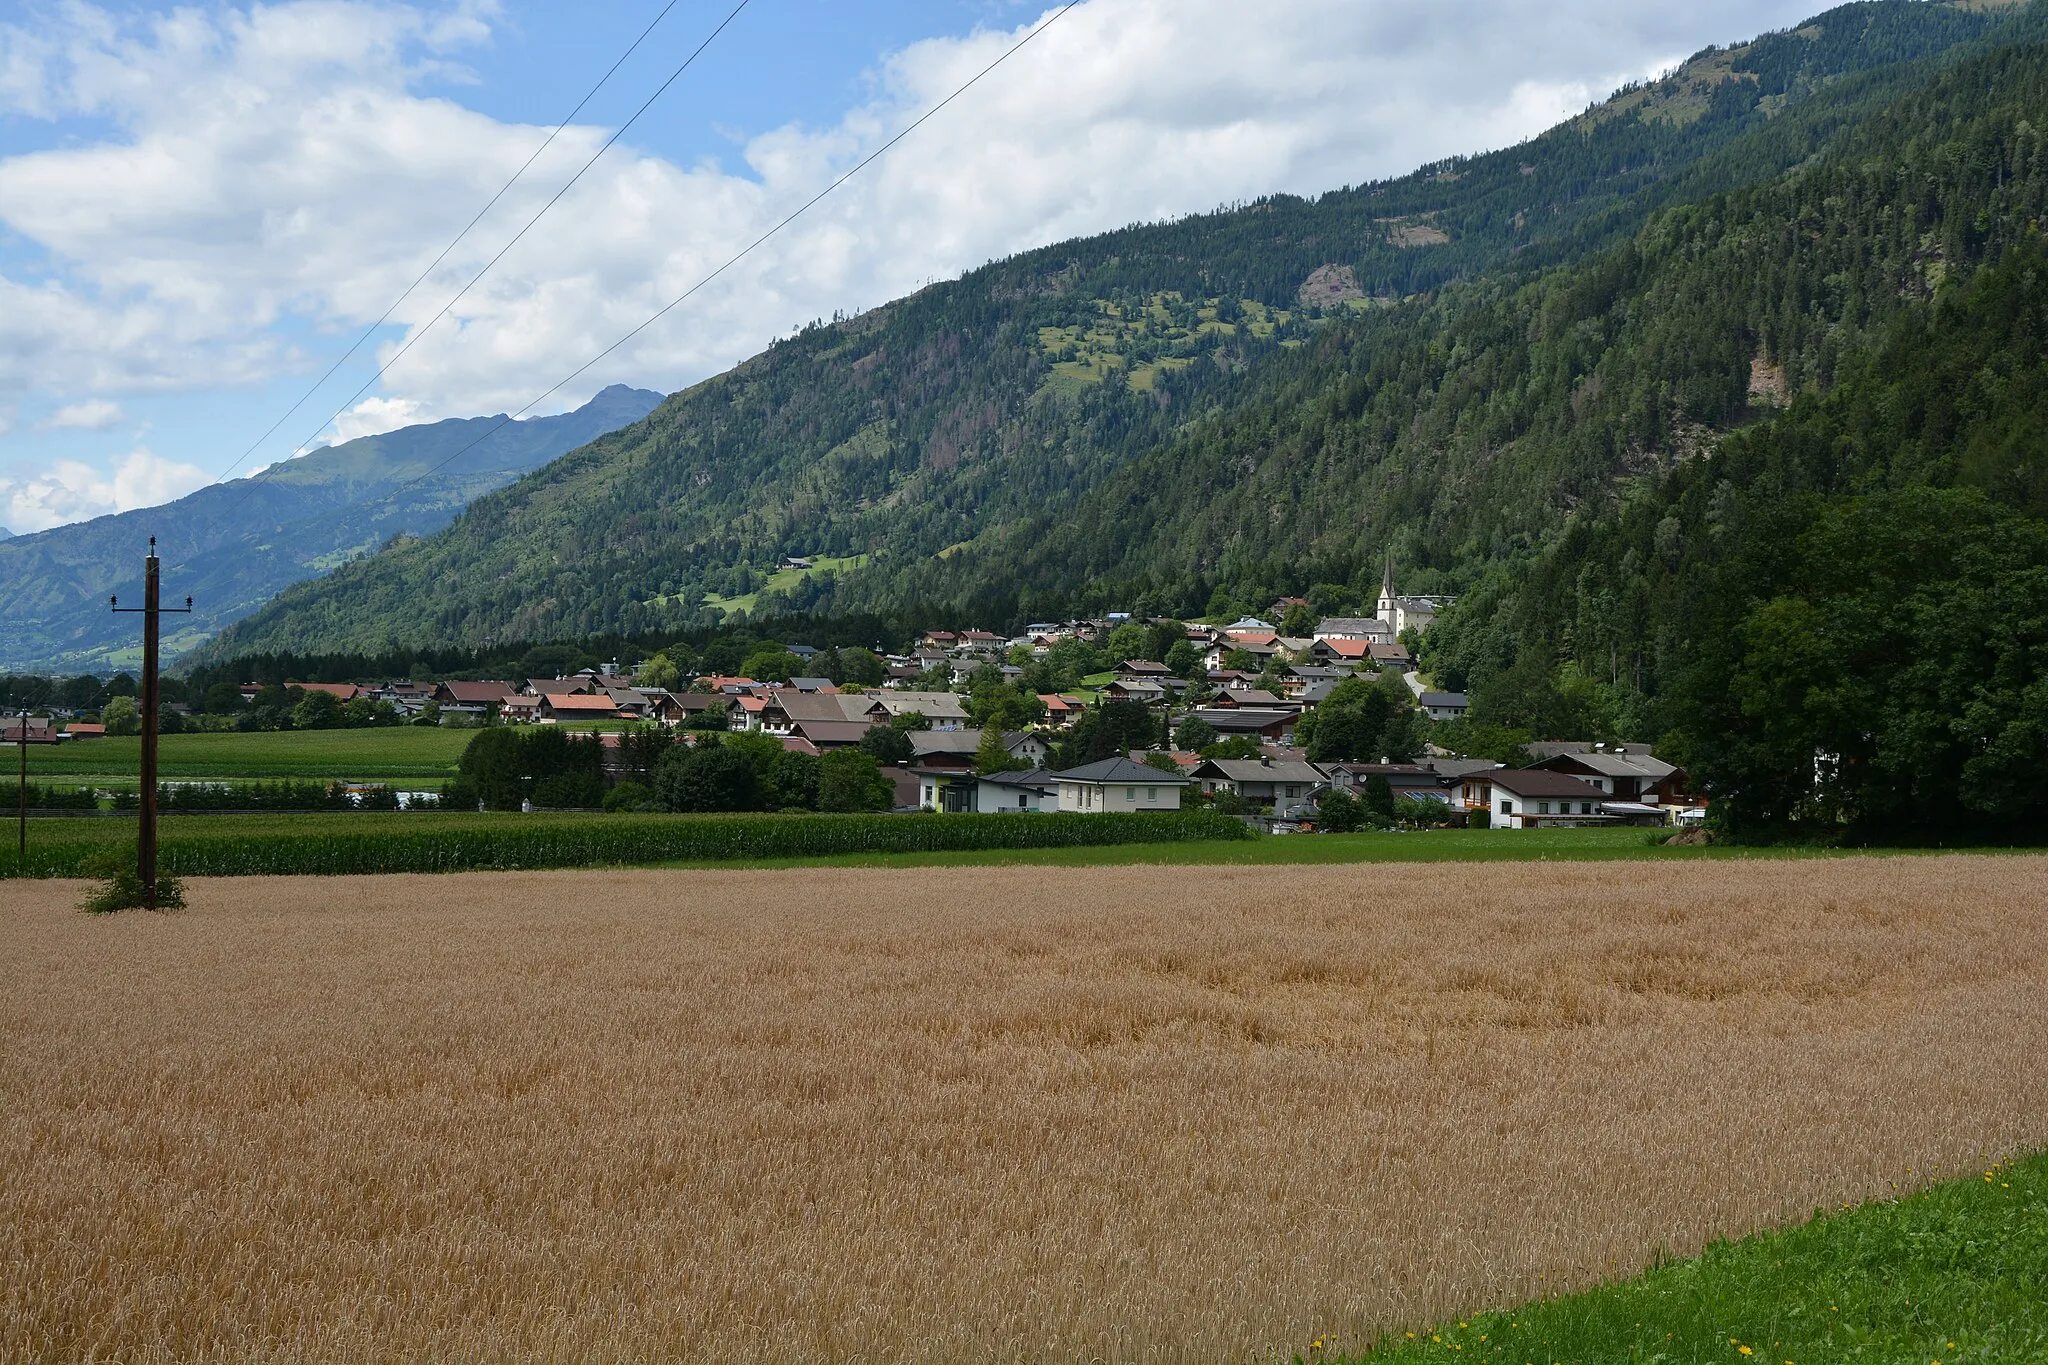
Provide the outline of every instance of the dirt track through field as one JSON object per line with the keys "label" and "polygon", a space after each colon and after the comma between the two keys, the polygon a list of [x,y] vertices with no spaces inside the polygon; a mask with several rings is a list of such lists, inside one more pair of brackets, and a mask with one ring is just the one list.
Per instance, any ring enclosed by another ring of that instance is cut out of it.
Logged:
{"label": "dirt track through field", "polygon": [[0,1359],[1245,1360],[1628,1274],[1652,1258],[2048,1145],[2048,860],[2014,857],[1735,863],[557,873],[193,883],[188,913],[95,919],[72,913],[77,883],[0,885]]}

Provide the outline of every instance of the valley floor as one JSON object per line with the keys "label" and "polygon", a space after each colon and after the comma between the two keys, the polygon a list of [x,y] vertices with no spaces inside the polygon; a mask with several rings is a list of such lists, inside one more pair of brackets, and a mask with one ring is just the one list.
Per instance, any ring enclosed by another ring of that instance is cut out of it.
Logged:
{"label": "valley floor", "polygon": [[[185,914],[82,917],[74,881],[0,883],[0,1264],[0,1357],[132,1359],[758,1358],[1220,1360],[1355,1351],[1373,1338],[1611,1281],[1714,1242],[1978,1171],[2048,1141],[2048,858],[1478,864],[1448,870],[1334,866],[629,871],[193,881]],[[1737,1359],[1698,1342],[1676,1359]]]}

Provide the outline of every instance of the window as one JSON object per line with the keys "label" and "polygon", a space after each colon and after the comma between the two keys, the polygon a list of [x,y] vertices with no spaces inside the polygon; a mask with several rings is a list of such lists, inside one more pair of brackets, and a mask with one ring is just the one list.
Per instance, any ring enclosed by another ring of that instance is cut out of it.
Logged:
{"label": "window", "polygon": [[1593,814],[1593,805],[1589,802],[1581,803],[1581,813],[1587,815]]}
{"label": "window", "polygon": [[1137,789],[1134,787],[1127,787],[1125,799],[1128,801],[1136,801]]}
{"label": "window", "polygon": [[1147,787],[1146,798],[1148,802],[1157,800],[1157,787]]}
{"label": "window", "polygon": [[1551,802],[1546,801],[1538,803],[1538,814],[1549,814]]}
{"label": "window", "polygon": [[1501,814],[1505,816],[1511,816],[1515,813],[1513,800],[1503,798],[1501,802]]}

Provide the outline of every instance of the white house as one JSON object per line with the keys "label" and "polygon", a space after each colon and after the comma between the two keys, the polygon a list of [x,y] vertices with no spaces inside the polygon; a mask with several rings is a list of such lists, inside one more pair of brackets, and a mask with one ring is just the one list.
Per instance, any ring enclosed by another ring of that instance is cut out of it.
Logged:
{"label": "white house", "polygon": [[1331,617],[1324,620],[1314,634],[1314,639],[1327,643],[1342,640],[1370,643],[1393,643],[1397,633],[1388,622],[1379,619]]}
{"label": "white house", "polygon": [[1170,810],[1180,810],[1182,789],[1190,784],[1190,780],[1119,756],[1051,775],[1059,788],[1058,809],[1063,812],[1106,813]]}
{"label": "white house", "polygon": [[1565,774],[1535,769],[1502,769],[1472,775],[1466,779],[1468,798],[1476,785],[1487,790],[1482,804],[1490,808],[1490,825],[1496,829],[1526,829],[1611,824],[1617,821],[1602,809],[1608,794],[1585,781]]}
{"label": "white house", "polygon": [[1432,720],[1441,721],[1455,720],[1463,717],[1469,709],[1469,699],[1466,694],[1438,692],[1425,690],[1418,694],[1418,704]]}

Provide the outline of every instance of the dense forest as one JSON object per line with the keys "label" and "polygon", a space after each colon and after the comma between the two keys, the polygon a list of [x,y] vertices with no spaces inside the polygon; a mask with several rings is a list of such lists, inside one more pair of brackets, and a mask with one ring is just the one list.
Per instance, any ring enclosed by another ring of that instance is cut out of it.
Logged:
{"label": "dense forest", "polygon": [[[289,593],[202,652],[207,661],[253,652],[400,651],[687,630],[739,602],[757,618],[802,611],[986,621],[1093,605],[1152,586],[1104,558],[1110,547],[1153,553],[1101,519],[1139,481],[1167,481],[1182,507],[1152,514],[1162,534],[1188,533],[1153,592],[1182,610],[1306,576],[1348,581],[1392,538],[1409,562],[1463,573],[1556,531],[1555,470],[1501,468],[1472,497],[1457,534],[1417,522],[1439,480],[1416,478],[1374,517],[1333,525],[1358,499],[1292,500],[1281,536],[1248,527],[1243,503],[1268,491],[1231,472],[1288,445],[1305,411],[1364,427],[1402,405],[1385,387],[1485,389],[1509,355],[1471,366],[1456,346],[1512,319],[1530,285],[1628,239],[1668,206],[1772,178],[1810,158],[1942,65],[2012,31],[2006,11],[1887,0],[1839,8],[1792,32],[1698,55],[1666,80],[1631,89],[1523,146],[1308,200],[1285,197],[1028,252],[856,318],[812,327],[731,372],[674,397],[643,426],[604,439],[479,502],[440,536],[402,543]],[[793,554],[834,557],[837,568],[762,590],[777,560]],[[1571,479],[1592,491],[1615,473],[1610,453],[1585,452]],[[1087,558],[1062,565],[1048,550],[1016,569],[1016,546],[1084,545]],[[1662,411],[1636,433],[1649,461],[1670,443]]]}

